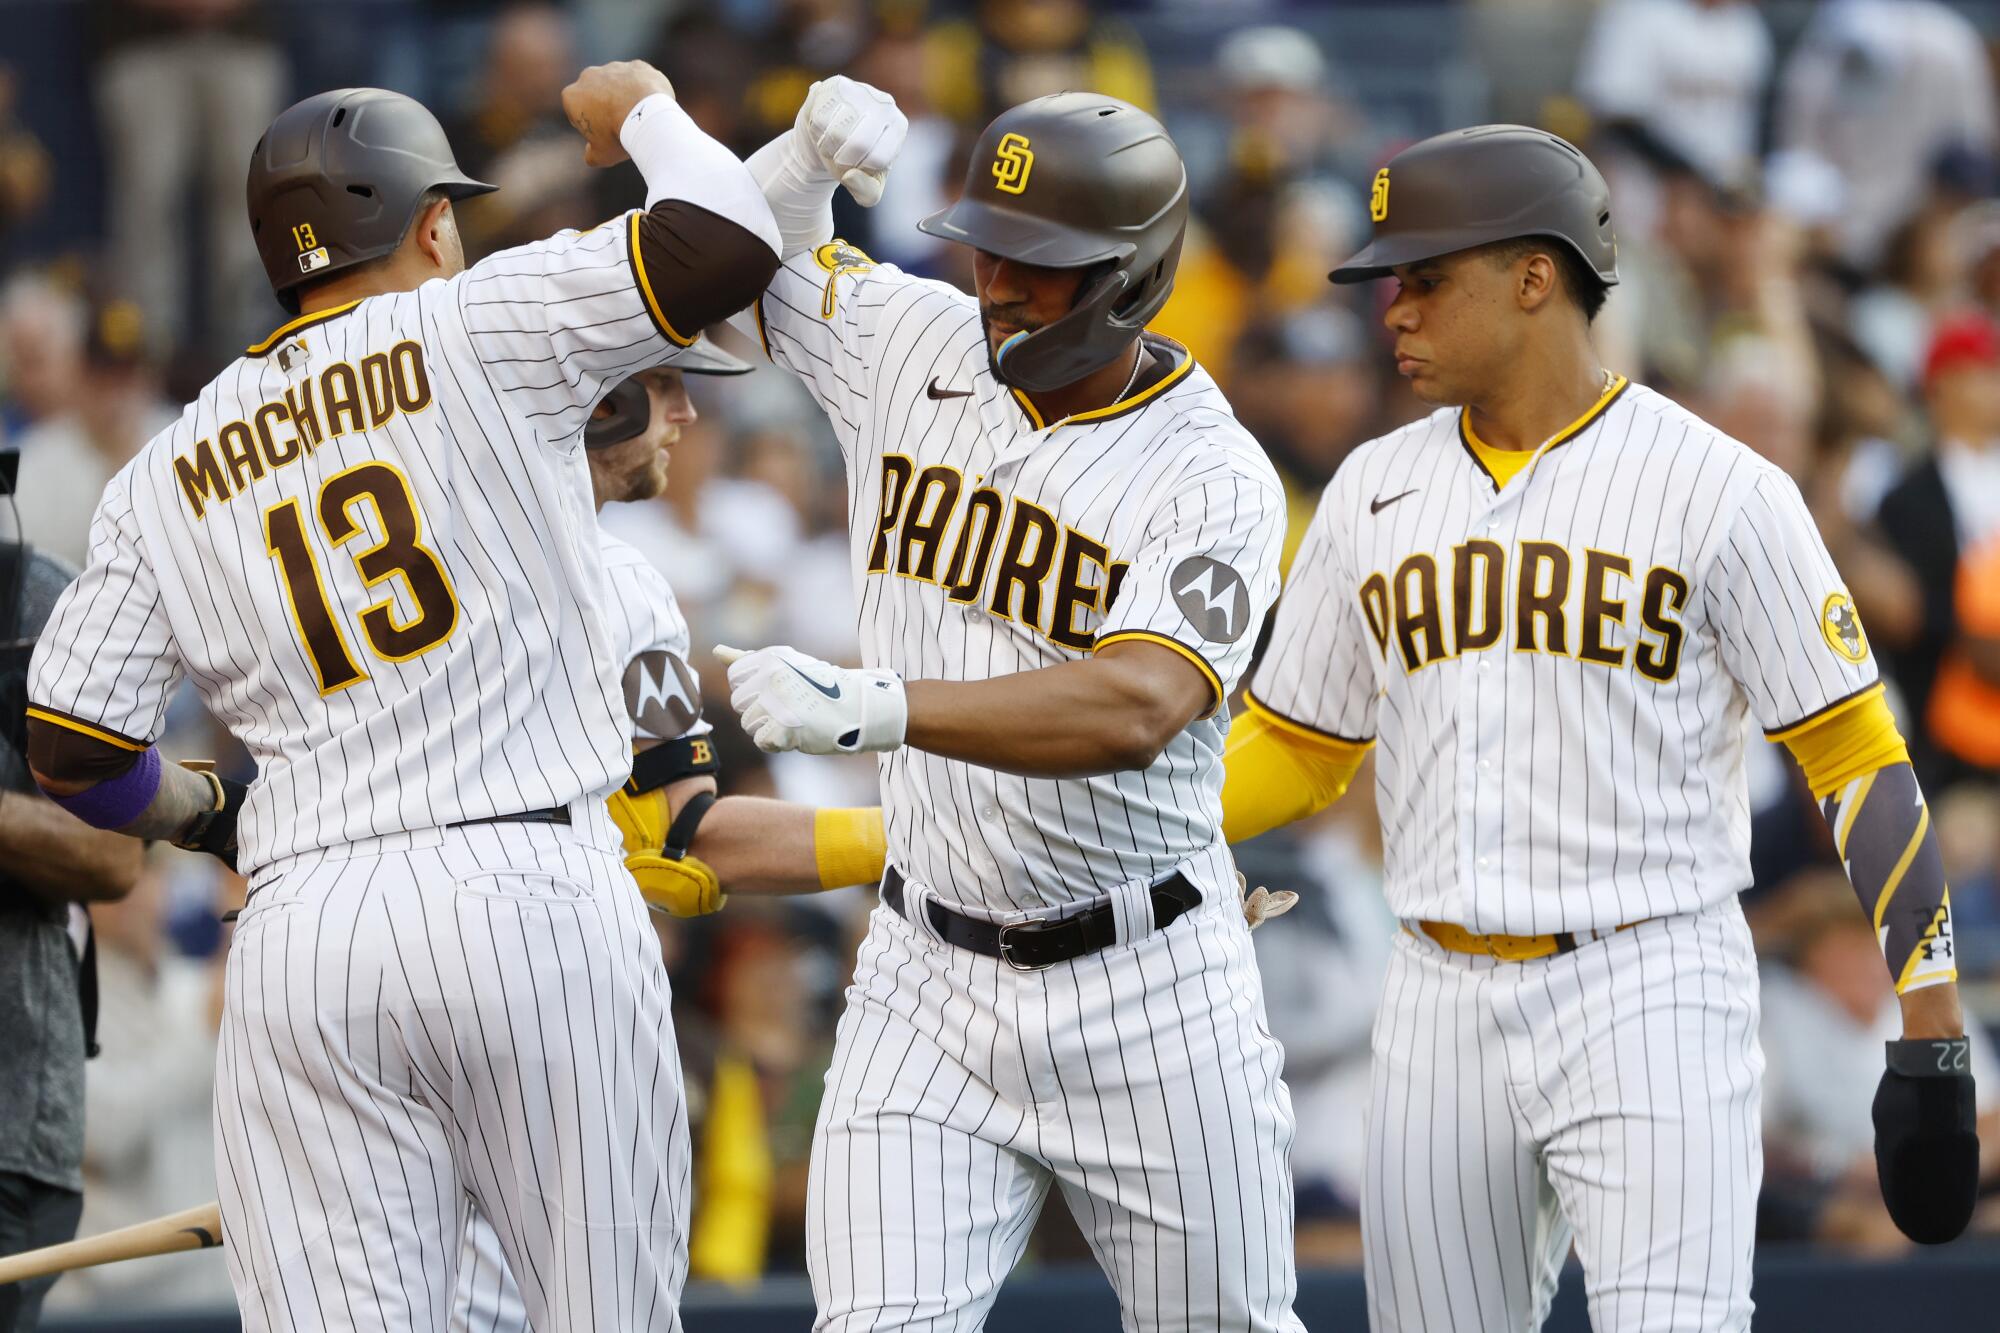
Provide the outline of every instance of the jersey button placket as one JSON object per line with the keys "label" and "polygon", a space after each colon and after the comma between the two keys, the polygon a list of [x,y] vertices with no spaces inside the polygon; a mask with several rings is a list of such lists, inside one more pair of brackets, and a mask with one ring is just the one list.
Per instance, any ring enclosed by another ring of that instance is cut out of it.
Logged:
{"label": "jersey button placket", "polygon": [[[1505,665],[1508,646],[1504,632],[1499,643],[1477,652],[1477,670],[1460,672],[1458,706],[1460,825],[1462,832],[1459,853],[1461,899],[1471,921],[1496,915],[1499,904],[1492,886],[1500,860],[1501,813],[1506,796],[1495,757],[1505,744],[1505,707],[1506,672],[1495,670],[1496,657]],[[1518,502],[1523,484],[1497,493],[1482,475],[1489,499],[1487,509],[1472,520],[1471,531],[1497,540],[1508,507]]]}

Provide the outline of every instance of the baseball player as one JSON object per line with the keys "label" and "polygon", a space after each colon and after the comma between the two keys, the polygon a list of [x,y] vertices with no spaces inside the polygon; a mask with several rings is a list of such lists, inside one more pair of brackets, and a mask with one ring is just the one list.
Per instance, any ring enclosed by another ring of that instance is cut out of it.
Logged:
{"label": "baseball player", "polygon": [[1285,504],[1274,472],[1187,350],[1143,330],[1168,297],[1187,219],[1186,173],[1161,125],[1129,104],[1086,92],[1040,98],[1000,115],[976,143],[961,200],[920,225],[976,249],[976,297],[881,266],[833,239],[827,206],[837,178],[881,169],[902,135],[902,118],[884,95],[837,78],[815,86],[792,129],[751,159],[779,220],[786,260],[755,312],[769,357],[797,374],[829,414],[846,459],[863,668],[845,670],[782,646],[731,657],[732,703],[764,749],[879,753],[890,866],[857,963],[815,1132],[806,1241],[820,1329],[979,1328],[1055,1182],[1119,1293],[1126,1329],[1296,1329],[1289,1150],[1293,1128],[1218,809],[1226,700],[1275,592]]}
{"label": "baseball player", "polygon": [[[614,661],[619,666],[635,749],[632,777],[610,800],[611,813],[625,841],[627,863],[649,904],[674,916],[692,916],[720,909],[728,890],[761,894],[798,894],[879,881],[883,869],[884,837],[880,808],[826,809],[749,796],[716,797],[718,769],[702,710],[698,676],[689,664],[689,630],[666,579],[637,550],[599,526],[598,537],[605,561]],[[654,498],[664,492],[669,453],[683,427],[697,418],[683,382],[683,374],[734,375],[749,372],[750,365],[703,338],[614,388],[598,406],[583,436],[597,504]]]}
{"label": "baseball player", "polygon": [[[604,801],[632,768],[581,433],[604,390],[753,298],[777,263],[772,216],[744,167],[694,126],[650,65],[587,69],[563,96],[592,164],[634,159],[649,185],[649,204],[587,234],[566,233],[463,267],[452,202],[490,188],[460,173],[437,121],[414,101],[376,89],[337,90],[283,112],[257,146],[248,182],[249,218],[275,292],[299,315],[226,370],[109,484],[93,528],[90,565],[58,605],[32,664],[30,761],[45,790],[90,824],[232,855],[251,883],[230,956],[216,1096],[220,1200],[244,1327],[443,1329],[449,1314],[466,1197],[492,1224],[537,1329],[673,1328],[685,1264],[688,1146],[664,969]],[[162,763],[153,747],[172,688],[185,676],[258,763],[250,789]]]}
{"label": "baseball player", "polygon": [[1390,906],[1402,920],[1377,1022],[1363,1224],[1372,1324],[1379,1329],[1526,1329],[1541,1322],[1572,1239],[1584,1265],[1593,1326],[1606,1330],[1735,1330],[1749,1327],[1752,1242],[1760,1172],[1757,966],[1735,894],[1750,882],[1744,727],[1751,718],[1799,758],[1888,960],[1908,1039],[1892,1043],[1875,1110],[1884,1195],[1906,1232],[1933,1242],[1955,1235],[1969,1216],[1977,1157],[1946,887],[1933,832],[1854,607],[1793,483],[1780,470],[1668,400],[1599,366],[1589,327],[1617,273],[1608,191],[1596,168],[1561,138],[1516,126],[1486,126],[1427,139],[1393,158],[1372,183],[1373,242],[1332,274],[1334,281],[1397,280],[1387,318],[1399,371],[1437,412],[1357,449],[1330,482],[1302,547],[1229,755],[1228,834],[1245,837],[1332,801],[1374,746]]}
{"label": "baseball player", "polygon": [[[600,527],[612,661],[619,669],[634,750],[632,778],[608,799],[612,817],[625,841],[626,864],[653,909],[682,918],[720,910],[729,892],[793,894],[879,881],[883,868],[883,827],[880,809],[819,809],[751,796],[716,797],[718,767],[690,654],[689,628],[664,577],[637,550]],[[583,436],[595,504],[652,499],[665,491],[670,453],[683,427],[697,419],[682,376],[744,374],[752,367],[703,336],[611,389],[594,410]],[[517,1333],[531,1325],[495,1229],[474,1209],[468,1217],[451,1327],[457,1333]]]}

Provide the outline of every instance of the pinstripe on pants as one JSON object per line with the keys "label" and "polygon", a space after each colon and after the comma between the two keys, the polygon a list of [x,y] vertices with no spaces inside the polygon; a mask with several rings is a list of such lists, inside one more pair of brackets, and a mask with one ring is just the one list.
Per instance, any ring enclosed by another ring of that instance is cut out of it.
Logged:
{"label": "pinstripe on pants", "polygon": [[1453,953],[1406,931],[1398,936],[1376,1025],[1363,1224],[1371,1325],[1377,1330],[1525,1330],[1540,1326],[1573,1237],[1583,1265],[1592,1324],[1600,1333],[1726,1333],[1751,1326],[1750,1267],[1761,1156],[1755,959],[1740,909],[1733,897],[1700,913],[1656,919],[1556,956],[1519,963]]}
{"label": "pinstripe on pants", "polygon": [[936,942],[886,907],[877,907],[859,958],[816,1131],[809,1188],[808,1258],[822,1330],[977,1330],[1021,1252],[1052,1180],[1057,1182],[1120,1297],[1124,1330],[1295,1330],[1290,1153],[1294,1124],[1278,1047],[1268,1033],[1247,930],[1233,900],[1214,897],[1160,932],[1128,911],[1120,944],[1038,973],[1015,972],[999,961]]}
{"label": "pinstripe on pants", "polygon": [[230,1267],[246,1329],[445,1329],[468,1200],[494,1224],[532,1325],[539,1330],[678,1329],[677,1299],[685,1277],[689,1152],[667,982],[643,904],[623,869],[600,801],[578,801],[576,829],[518,824],[404,834],[282,860],[260,871],[230,954],[217,1090],[219,1185]]}

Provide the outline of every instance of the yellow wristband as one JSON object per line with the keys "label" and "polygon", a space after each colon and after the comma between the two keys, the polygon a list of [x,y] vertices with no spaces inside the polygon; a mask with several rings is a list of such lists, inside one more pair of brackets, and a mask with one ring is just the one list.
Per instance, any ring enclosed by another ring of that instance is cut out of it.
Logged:
{"label": "yellow wristband", "polygon": [[827,889],[879,882],[883,874],[886,860],[886,835],[881,808],[824,808],[814,811],[814,851],[821,887]]}

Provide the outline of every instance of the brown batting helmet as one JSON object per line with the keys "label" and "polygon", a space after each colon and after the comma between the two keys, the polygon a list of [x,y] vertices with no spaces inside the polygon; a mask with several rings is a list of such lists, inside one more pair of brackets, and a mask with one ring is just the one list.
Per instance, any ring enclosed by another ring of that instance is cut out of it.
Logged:
{"label": "brown batting helmet", "polygon": [[1112,362],[1166,303],[1187,225],[1188,181],[1179,152],[1158,120],[1114,97],[1084,92],[1065,92],[1037,98],[1003,113],[988,126],[973,150],[961,199],[919,223],[920,230],[1025,264],[1090,270],[1069,313],[1040,329],[1017,334],[1001,347],[995,367],[1005,382],[1042,393],[1074,382]]}
{"label": "brown batting helmet", "polygon": [[427,191],[438,187],[455,201],[497,189],[460,171],[444,131],[430,111],[409,97],[382,89],[356,88],[327,91],[293,105],[274,120],[254,150],[246,188],[249,217],[259,253],[275,295],[288,310],[297,314],[296,287],[393,252],[403,240]]}
{"label": "brown batting helmet", "polygon": [[1369,202],[1374,231],[1370,243],[1329,275],[1334,283],[1353,283],[1388,276],[1393,267],[1508,239],[1544,236],[1565,243],[1607,286],[1618,282],[1608,186],[1596,167],[1575,147],[1555,134],[1517,125],[1486,125],[1433,136],[1398,153],[1375,176]]}

